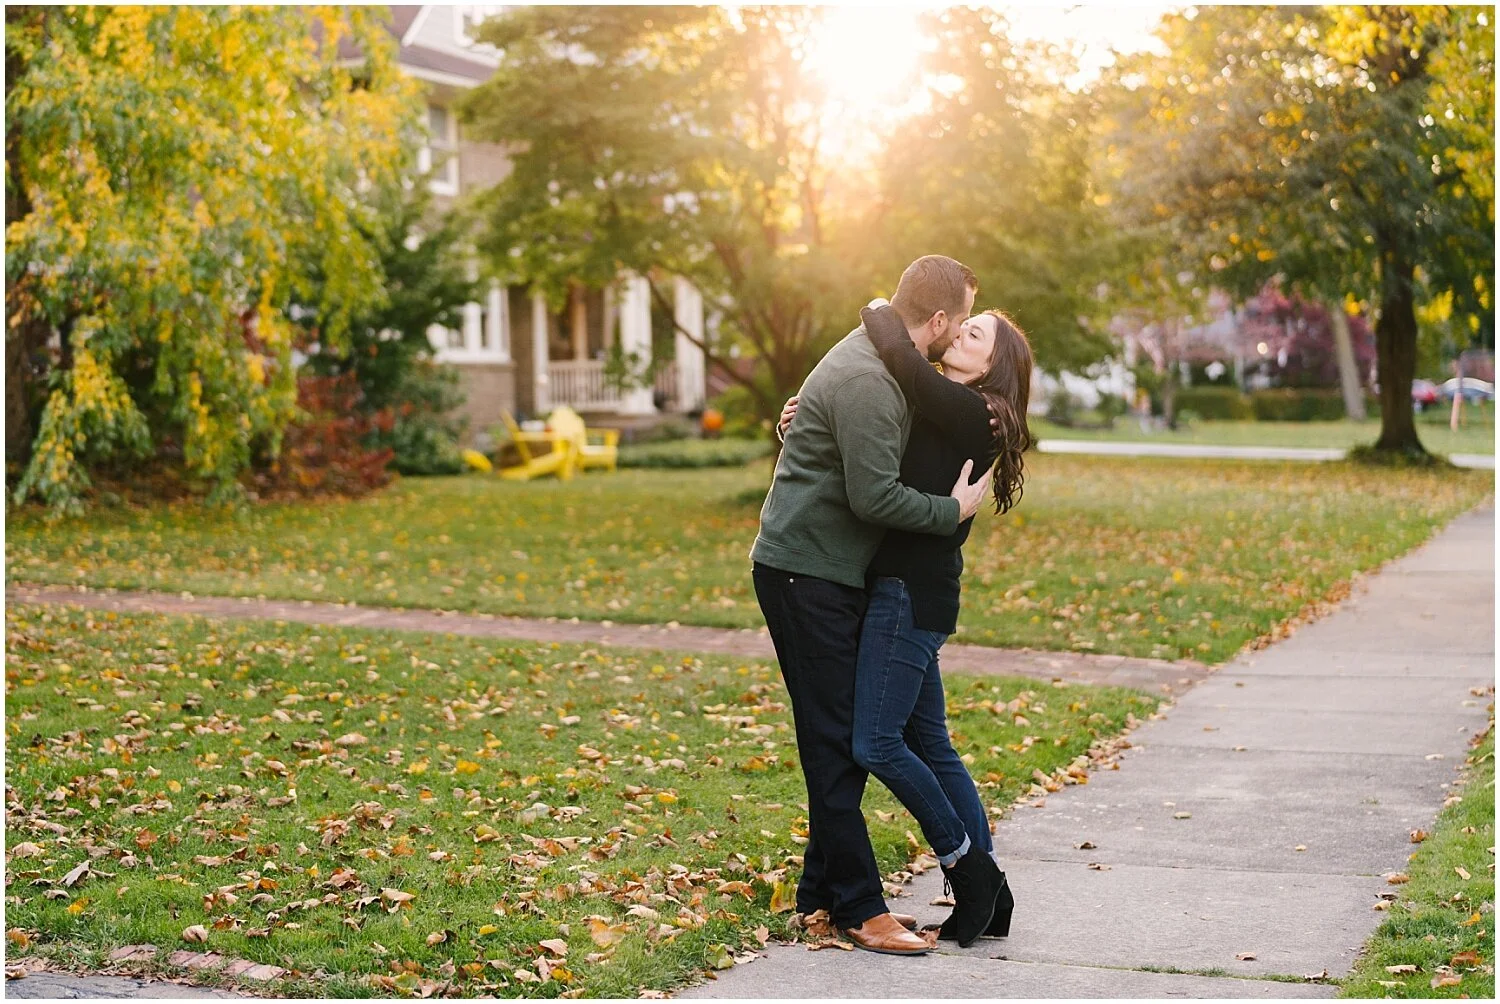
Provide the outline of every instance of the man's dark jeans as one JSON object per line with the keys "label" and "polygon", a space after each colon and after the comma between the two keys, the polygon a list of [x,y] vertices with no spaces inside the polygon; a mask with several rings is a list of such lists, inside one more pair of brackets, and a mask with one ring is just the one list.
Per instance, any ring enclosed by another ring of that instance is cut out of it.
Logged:
{"label": "man's dark jeans", "polygon": [[753,572],[756,593],[774,644],[792,705],[799,755],[808,793],[810,839],[804,853],[804,872],[797,891],[797,909],[805,914],[825,908],[838,928],[856,927],[887,910],[880,876],[860,806],[868,774],[853,761],[852,749],[857,651],[866,599],[865,591],[822,579],[781,571],[756,563]]}

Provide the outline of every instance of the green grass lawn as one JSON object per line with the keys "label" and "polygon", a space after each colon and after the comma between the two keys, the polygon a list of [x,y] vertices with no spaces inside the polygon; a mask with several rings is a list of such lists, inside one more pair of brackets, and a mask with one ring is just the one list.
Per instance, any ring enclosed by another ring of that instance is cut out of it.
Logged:
{"label": "green grass lawn", "polygon": [[1494,952],[1495,739],[1493,729],[1469,758],[1467,783],[1454,794],[1458,799],[1443,809],[1432,832],[1415,851],[1405,874],[1410,880],[1392,888],[1400,892],[1381,927],[1374,933],[1355,969],[1342,985],[1343,997],[1427,998],[1431,997],[1495,999]]}
{"label": "green grass lawn", "polygon": [[[596,473],[568,482],[507,483],[490,476],[406,480],[356,502],[269,504],[234,510],[184,504],[96,510],[85,518],[48,522],[40,509],[11,507],[7,520],[7,580],[382,604],[528,615],[745,627],[761,624],[747,560],[770,468],[764,463],[738,469]],[[1023,504],[1004,518],[982,513],[966,550],[966,589],[958,640],[983,644],[1223,661],[1350,578],[1408,550],[1493,491],[1492,472],[1396,472],[1343,465],[1043,456],[1031,457]]]}
{"label": "green grass lawn", "polygon": [[[1197,421],[1189,428],[1172,431],[1143,432],[1135,418],[1118,418],[1113,430],[1065,428],[1035,417],[1030,423],[1033,433],[1040,438],[1052,438],[1208,445],[1343,448],[1375,442],[1380,432],[1379,417],[1362,422],[1265,422]],[[1494,407],[1485,405],[1483,411],[1466,405],[1463,425],[1456,433],[1449,429],[1447,409],[1431,410],[1417,417],[1419,435],[1429,452],[1445,453],[1495,454]]]}
{"label": "green grass lawn", "polygon": [[[416,992],[453,979],[463,994],[634,996],[641,988],[667,989],[786,929],[784,901],[794,884],[806,830],[805,796],[784,693],[774,666],[385,632],[7,607],[6,911],[10,962],[30,949],[78,958],[127,943],[192,948],[328,975],[319,990],[333,996]],[[1033,771],[1084,778],[1089,745],[1155,710],[1156,699],[1119,689],[1047,687],[1024,679],[950,677],[950,724],[991,808],[1033,790]],[[883,788],[872,786],[865,805],[883,872],[906,867],[914,825]],[[197,925],[207,940],[188,944],[182,932]]]}

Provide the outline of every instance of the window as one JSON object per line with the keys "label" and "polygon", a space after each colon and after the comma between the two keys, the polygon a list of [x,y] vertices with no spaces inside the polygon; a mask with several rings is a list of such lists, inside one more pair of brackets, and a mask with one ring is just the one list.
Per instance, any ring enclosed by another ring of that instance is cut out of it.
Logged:
{"label": "window", "polygon": [[445,195],[458,195],[459,177],[457,123],[448,108],[438,105],[428,105],[428,142],[418,153],[418,169],[422,173],[430,176],[429,183],[434,193]]}
{"label": "window", "polygon": [[487,18],[493,16],[503,8],[498,5],[460,5],[455,8],[455,37],[458,44],[467,47],[476,47],[492,51],[493,47],[476,42],[475,38],[477,26]]}

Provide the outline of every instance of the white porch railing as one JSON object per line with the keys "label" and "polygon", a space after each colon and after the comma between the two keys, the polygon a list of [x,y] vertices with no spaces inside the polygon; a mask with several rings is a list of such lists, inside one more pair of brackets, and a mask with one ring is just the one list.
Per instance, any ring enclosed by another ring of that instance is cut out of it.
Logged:
{"label": "white porch railing", "polygon": [[616,410],[622,401],[619,389],[609,385],[605,378],[605,364],[603,360],[565,360],[548,362],[548,382],[551,403],[555,406],[567,406],[579,410]]}

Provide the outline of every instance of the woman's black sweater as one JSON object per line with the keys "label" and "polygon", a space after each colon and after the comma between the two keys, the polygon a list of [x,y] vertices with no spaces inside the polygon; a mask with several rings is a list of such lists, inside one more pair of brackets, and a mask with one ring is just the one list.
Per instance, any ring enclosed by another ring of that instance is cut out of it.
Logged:
{"label": "woman's black sweater", "polygon": [[[967,460],[974,460],[972,479],[989,470],[997,455],[988,407],[978,391],[942,376],[915,346],[898,314],[889,305],[860,311],[867,334],[916,413],[900,469],[900,482],[928,494],[948,495]],[[867,575],[902,578],[911,597],[914,625],[923,629],[946,634],[954,633],[960,601],[960,579],[963,567],[962,547],[970,532],[972,518],[961,523],[953,534],[944,536],[889,530],[869,567]]]}

